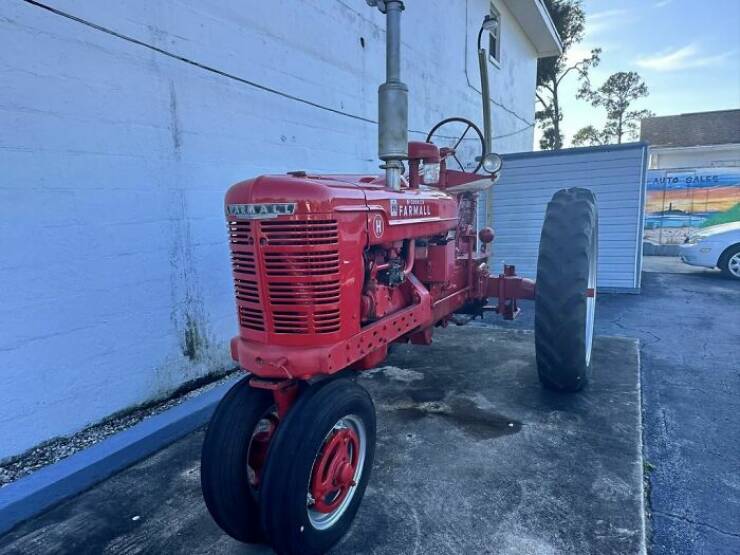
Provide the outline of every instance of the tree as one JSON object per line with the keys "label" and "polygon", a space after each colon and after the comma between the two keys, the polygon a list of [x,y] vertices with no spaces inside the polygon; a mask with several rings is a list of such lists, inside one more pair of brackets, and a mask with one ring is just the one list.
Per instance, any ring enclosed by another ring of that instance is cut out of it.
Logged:
{"label": "tree", "polygon": [[598,66],[601,49],[592,49],[590,56],[574,62],[568,59],[567,54],[571,47],[582,40],[584,33],[585,15],[580,0],[545,0],[545,4],[560,36],[563,47],[563,55],[539,59],[537,69],[537,85],[536,98],[541,108],[535,115],[544,134],[539,144],[542,149],[560,149],[563,145],[563,137],[560,126],[563,116],[559,95],[560,86],[566,76],[575,71],[585,78],[590,67]]}
{"label": "tree", "polygon": [[[577,97],[588,100],[595,107],[603,107],[606,111],[607,120],[604,129],[599,132],[592,126],[588,126],[578,131],[574,137],[574,145],[576,136],[585,143],[597,135],[602,145],[615,142],[621,144],[625,137],[636,138],[638,133],[641,119],[655,115],[649,110],[630,110],[631,105],[637,100],[647,97],[649,93],[647,86],[637,72],[618,72],[613,74],[597,89],[593,89],[587,75],[582,75],[582,82]],[[592,130],[598,133],[593,136]]]}
{"label": "tree", "polygon": [[585,145],[592,146],[605,144],[605,138],[602,132],[597,129],[592,125],[590,125],[582,128],[573,135],[572,142],[574,146],[581,146]]}

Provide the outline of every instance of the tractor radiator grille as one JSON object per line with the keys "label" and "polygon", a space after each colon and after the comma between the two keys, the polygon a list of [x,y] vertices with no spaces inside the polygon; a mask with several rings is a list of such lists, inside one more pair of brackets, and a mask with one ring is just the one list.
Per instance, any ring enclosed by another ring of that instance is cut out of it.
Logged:
{"label": "tractor radiator grille", "polygon": [[235,283],[236,297],[241,301],[258,304],[260,301],[257,281],[235,278]]}
{"label": "tractor radiator grille", "polygon": [[339,330],[340,322],[339,302],[340,298],[340,260],[338,248],[338,226],[335,220],[316,220],[312,221],[262,221],[260,230],[267,241],[263,251],[265,273],[268,278],[268,296],[273,318],[274,332],[288,334],[317,334],[332,333]]}
{"label": "tractor radiator grille", "polygon": [[269,286],[269,295],[271,304],[276,305],[287,305],[291,306],[300,305],[319,305],[337,303],[339,302],[340,287],[339,281],[334,281],[305,283],[271,283]]}
{"label": "tractor radiator grille", "polygon": [[340,293],[341,289],[338,226],[336,220],[313,220],[307,221],[285,220],[229,221],[228,228],[235,290],[240,326],[249,330],[293,335],[334,333],[340,330]]}
{"label": "tractor radiator grille", "polygon": [[256,276],[256,262],[254,253],[250,252],[232,252],[231,261],[232,259],[232,265],[234,272],[252,276]]}
{"label": "tractor radiator grille", "polygon": [[[317,333],[317,334],[338,332],[340,328],[340,316],[338,308],[337,310],[317,311],[313,313],[313,319],[308,312],[288,311],[275,311],[273,315],[275,330],[276,333],[287,333],[298,334]],[[313,324],[313,331],[310,330],[311,321]]]}
{"label": "tractor radiator grille", "polygon": [[229,238],[233,248],[234,245],[254,245],[254,238],[251,227],[251,222],[247,221],[232,221],[228,223]]}
{"label": "tractor radiator grille", "polygon": [[239,316],[240,326],[257,331],[265,331],[264,317],[261,309],[255,308],[248,306],[239,306]]}
{"label": "tractor radiator grille", "polygon": [[245,328],[257,331],[265,331],[265,323],[263,311],[261,307],[257,272],[256,255],[254,251],[254,236],[251,226],[251,222],[237,221],[228,222],[228,228],[231,251],[231,258],[234,277],[235,295],[239,305],[238,312],[240,325]]}
{"label": "tractor radiator grille", "polygon": [[337,251],[322,251],[310,253],[265,253],[265,266],[267,276],[299,278],[309,276],[329,276],[339,272],[339,255]]}
{"label": "tractor radiator grille", "polygon": [[314,221],[262,221],[261,230],[267,240],[267,244],[273,246],[303,246],[338,245],[338,229],[337,222],[333,220],[316,220]]}

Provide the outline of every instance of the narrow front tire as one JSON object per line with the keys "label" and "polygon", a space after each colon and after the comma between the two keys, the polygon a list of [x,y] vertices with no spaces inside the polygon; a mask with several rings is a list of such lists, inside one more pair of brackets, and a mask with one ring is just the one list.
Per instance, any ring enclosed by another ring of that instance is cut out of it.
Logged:
{"label": "narrow front tire", "polygon": [[272,395],[269,391],[249,387],[249,378],[245,377],[231,388],[219,403],[208,426],[201,453],[201,484],[204,500],[211,515],[221,529],[234,538],[244,543],[257,543],[263,541],[264,535],[261,528],[258,503],[259,481],[263,472],[269,444],[277,426],[277,418]]}
{"label": "narrow front tire", "polygon": [[348,378],[338,378],[323,384],[316,385],[305,391],[282,423],[270,449],[269,460],[260,497],[262,524],[270,543],[278,554],[309,555],[324,553],[344,535],[351,525],[367,485],[373,460],[376,428],[374,406],[368,392]]}

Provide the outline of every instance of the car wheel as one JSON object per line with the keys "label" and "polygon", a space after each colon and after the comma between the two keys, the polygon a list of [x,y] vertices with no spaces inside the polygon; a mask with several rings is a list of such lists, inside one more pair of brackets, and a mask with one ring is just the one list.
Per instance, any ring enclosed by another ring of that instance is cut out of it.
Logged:
{"label": "car wheel", "polygon": [[736,244],[726,249],[719,259],[718,266],[723,273],[725,275],[730,278],[740,280],[740,244]]}

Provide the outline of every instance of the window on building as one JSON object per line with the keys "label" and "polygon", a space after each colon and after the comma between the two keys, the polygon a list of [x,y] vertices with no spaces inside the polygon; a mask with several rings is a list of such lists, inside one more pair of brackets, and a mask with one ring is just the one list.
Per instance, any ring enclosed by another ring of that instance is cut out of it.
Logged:
{"label": "window on building", "polygon": [[489,55],[489,59],[497,65],[499,65],[501,60],[500,44],[501,28],[501,19],[500,12],[495,7],[493,3],[490,4],[490,17],[497,23],[489,31],[489,46],[488,51]]}

